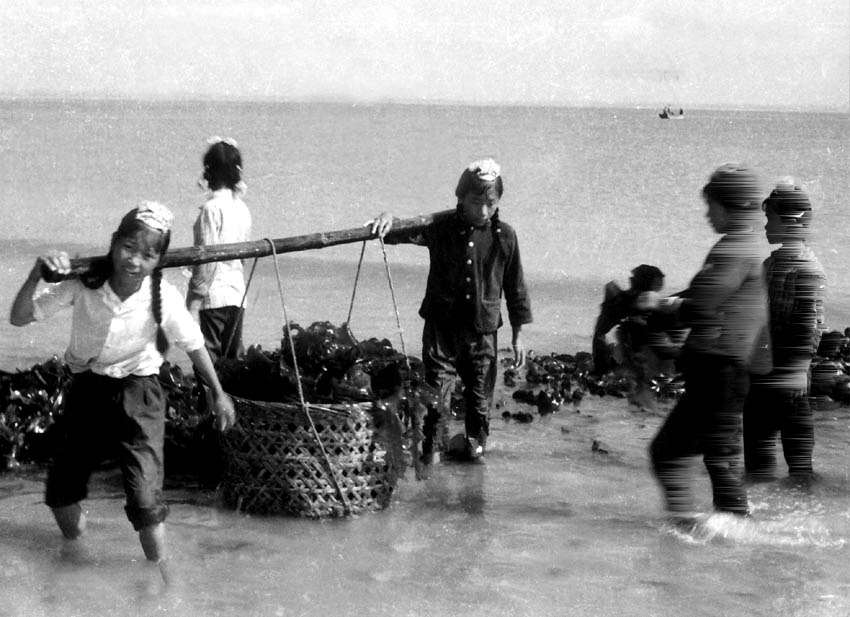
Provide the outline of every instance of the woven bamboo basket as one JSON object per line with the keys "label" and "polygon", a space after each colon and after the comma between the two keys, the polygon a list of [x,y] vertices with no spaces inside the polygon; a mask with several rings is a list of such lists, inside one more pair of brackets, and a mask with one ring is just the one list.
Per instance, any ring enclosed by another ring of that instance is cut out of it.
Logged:
{"label": "woven bamboo basket", "polygon": [[332,517],[382,509],[388,505],[395,489],[398,474],[386,454],[386,450],[376,440],[368,404],[308,405],[315,432],[305,411],[297,404],[257,401],[232,396],[237,413],[237,423],[222,436],[224,471],[221,487],[225,504],[244,512],[263,514],[287,514],[313,518]]}

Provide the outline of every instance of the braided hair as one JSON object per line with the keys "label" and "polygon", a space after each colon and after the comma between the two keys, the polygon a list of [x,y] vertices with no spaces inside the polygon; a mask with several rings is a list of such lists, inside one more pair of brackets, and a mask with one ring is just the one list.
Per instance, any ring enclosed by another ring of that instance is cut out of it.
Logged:
{"label": "braided hair", "polygon": [[[114,265],[112,257],[114,250],[121,240],[134,237],[138,234],[156,231],[137,218],[139,208],[134,208],[123,217],[118,228],[112,235],[109,250],[106,255],[96,258],[91,262],[89,268],[80,278],[83,285],[89,289],[99,289],[112,275],[114,271]],[[157,338],[156,342],[157,350],[163,355],[168,351],[169,344],[162,325],[162,312],[161,291],[162,269],[158,267],[152,271],[151,278],[152,311],[157,327]],[[171,235],[170,231],[159,232],[159,240],[153,243],[152,248],[158,252],[161,260],[167,251],[170,243]]]}
{"label": "braided hair", "polygon": [[162,307],[161,292],[162,268],[155,268],[151,275],[152,282],[151,289],[152,310],[157,326],[157,332],[156,345],[157,349],[162,355],[166,354],[169,348],[169,342],[162,326]]}

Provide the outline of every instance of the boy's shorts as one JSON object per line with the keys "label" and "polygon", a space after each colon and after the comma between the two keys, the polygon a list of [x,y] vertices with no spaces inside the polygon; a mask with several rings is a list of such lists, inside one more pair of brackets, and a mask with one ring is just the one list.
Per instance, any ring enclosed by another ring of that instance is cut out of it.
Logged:
{"label": "boy's shorts", "polygon": [[130,376],[118,379],[87,372],[75,375],[67,396],[65,410],[51,430],[52,455],[46,482],[45,501],[52,508],[69,506],[87,497],[87,486],[91,473],[106,460],[116,460],[121,468],[126,499],[125,513],[137,531],[165,520],[169,509],[162,501],[164,436],[166,401],[158,376]]}

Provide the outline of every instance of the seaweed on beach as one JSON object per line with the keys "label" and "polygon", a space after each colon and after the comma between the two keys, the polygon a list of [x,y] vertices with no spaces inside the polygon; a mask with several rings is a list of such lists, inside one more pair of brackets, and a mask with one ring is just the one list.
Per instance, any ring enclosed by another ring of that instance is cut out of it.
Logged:
{"label": "seaweed on beach", "polygon": [[[396,351],[388,340],[372,338],[357,342],[345,325],[336,326],[328,322],[315,322],[305,329],[294,323],[285,329],[280,348],[270,351],[252,345],[241,360],[219,363],[216,367],[225,390],[234,396],[271,402],[298,403],[299,395],[295,366],[297,361],[304,400],[313,403],[346,403],[369,402],[377,436],[399,468],[421,441],[423,417],[437,409],[439,393],[426,383],[422,361]],[[631,402],[637,391],[653,401],[675,401],[685,391],[681,375],[660,373],[640,384],[634,374],[620,367],[602,375],[594,373],[591,353],[580,351],[574,354],[556,353],[541,355],[528,352],[526,372],[522,376],[504,359],[503,382],[515,401],[534,407],[540,415],[552,414],[567,406],[577,410],[585,396],[628,398]],[[50,430],[62,412],[72,374],[67,365],[55,356],[26,370],[0,371],[0,472],[26,464],[47,464],[50,453]],[[211,415],[198,406],[199,391],[193,375],[166,361],[158,374],[167,398],[165,434],[166,481],[194,482],[213,487],[221,474],[221,448]],[[812,396],[828,397],[841,404],[850,406],[850,343],[840,332],[826,334],[812,365]],[[502,413],[507,420],[528,421],[527,414]],[[463,414],[460,404],[452,413]],[[290,349],[295,348],[295,363]]]}
{"label": "seaweed on beach", "polygon": [[627,367],[618,366],[603,374],[595,373],[592,353],[580,351],[575,354],[560,354],[538,355],[533,352],[528,352],[525,376],[525,388],[519,387],[517,371],[510,366],[512,359],[505,359],[504,377],[506,386],[516,389],[512,395],[515,401],[536,407],[539,415],[546,415],[557,411],[567,404],[576,408],[586,396],[625,398],[640,408],[651,407],[655,401],[669,401],[678,399],[684,391],[684,381],[679,373],[660,373],[648,378],[641,378]]}
{"label": "seaweed on beach", "polygon": [[[55,356],[26,370],[11,372],[0,371],[0,458],[0,471],[14,469],[28,464],[43,465],[49,463],[51,429],[64,410],[64,402],[73,375],[65,362]],[[210,441],[204,437],[212,430],[212,421],[196,411],[194,376],[184,374],[179,366],[165,362],[161,368],[159,377],[167,397],[165,444],[168,462],[166,471],[191,467],[187,461],[197,459],[196,455],[200,450],[198,440]]]}
{"label": "seaweed on beach", "polygon": [[25,371],[19,370],[13,373],[0,371],[0,458],[0,470],[16,468],[22,463],[37,462],[45,459],[49,449],[47,445],[48,431],[62,411],[71,376],[70,369],[56,356]]}
{"label": "seaweed on beach", "polygon": [[[312,403],[344,403],[388,400],[387,405],[373,405],[377,430],[390,456],[401,459],[400,430],[408,439],[411,422],[402,417],[407,410],[418,410],[434,404],[435,394],[425,385],[421,361],[397,352],[386,339],[355,340],[345,327],[337,327],[327,322],[317,322],[306,328],[293,324],[286,329],[281,348],[269,352],[253,345],[241,360],[219,363],[216,367],[225,390],[234,396],[273,402],[299,402],[298,383],[287,337],[292,335],[304,399]],[[14,373],[0,372],[0,457],[0,470],[12,469],[24,464],[45,464],[50,461],[49,430],[63,411],[64,399],[71,380],[71,372],[63,361],[54,357],[48,361]],[[165,362],[160,369],[159,378],[167,398],[165,433],[166,480],[214,485],[221,474],[221,449],[212,416],[198,405],[199,391],[193,374],[184,372],[179,366]],[[403,424],[398,427],[387,421],[386,408],[396,410]]]}
{"label": "seaweed on beach", "polygon": [[[535,407],[540,415],[551,414],[567,404],[576,409],[585,396],[626,398],[640,409],[652,408],[656,402],[674,402],[684,394],[685,385],[682,373],[672,372],[649,373],[651,377],[643,377],[630,366],[618,365],[603,374],[595,374],[592,354],[581,351],[574,354],[561,354],[537,355],[533,352],[528,352],[524,388],[520,383],[520,377],[510,365],[512,359],[504,359],[504,382],[507,387],[515,389],[512,396],[515,401]],[[844,405],[850,405],[850,338],[841,332],[834,330],[824,334],[811,364],[810,396],[830,399]],[[508,419],[518,419],[508,412],[502,416]],[[520,421],[527,421],[524,415]]]}

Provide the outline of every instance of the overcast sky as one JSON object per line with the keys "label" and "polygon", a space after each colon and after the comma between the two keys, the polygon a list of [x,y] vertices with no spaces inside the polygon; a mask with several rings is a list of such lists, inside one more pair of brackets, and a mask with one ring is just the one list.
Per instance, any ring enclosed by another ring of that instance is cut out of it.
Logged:
{"label": "overcast sky", "polygon": [[453,0],[214,0],[204,1],[124,0],[15,0],[6,2],[0,17],[0,96],[92,96],[162,98],[225,97],[376,101],[454,101],[471,103],[677,105],[768,106],[848,109],[850,82],[850,2],[846,0],[492,0],[484,2]]}

